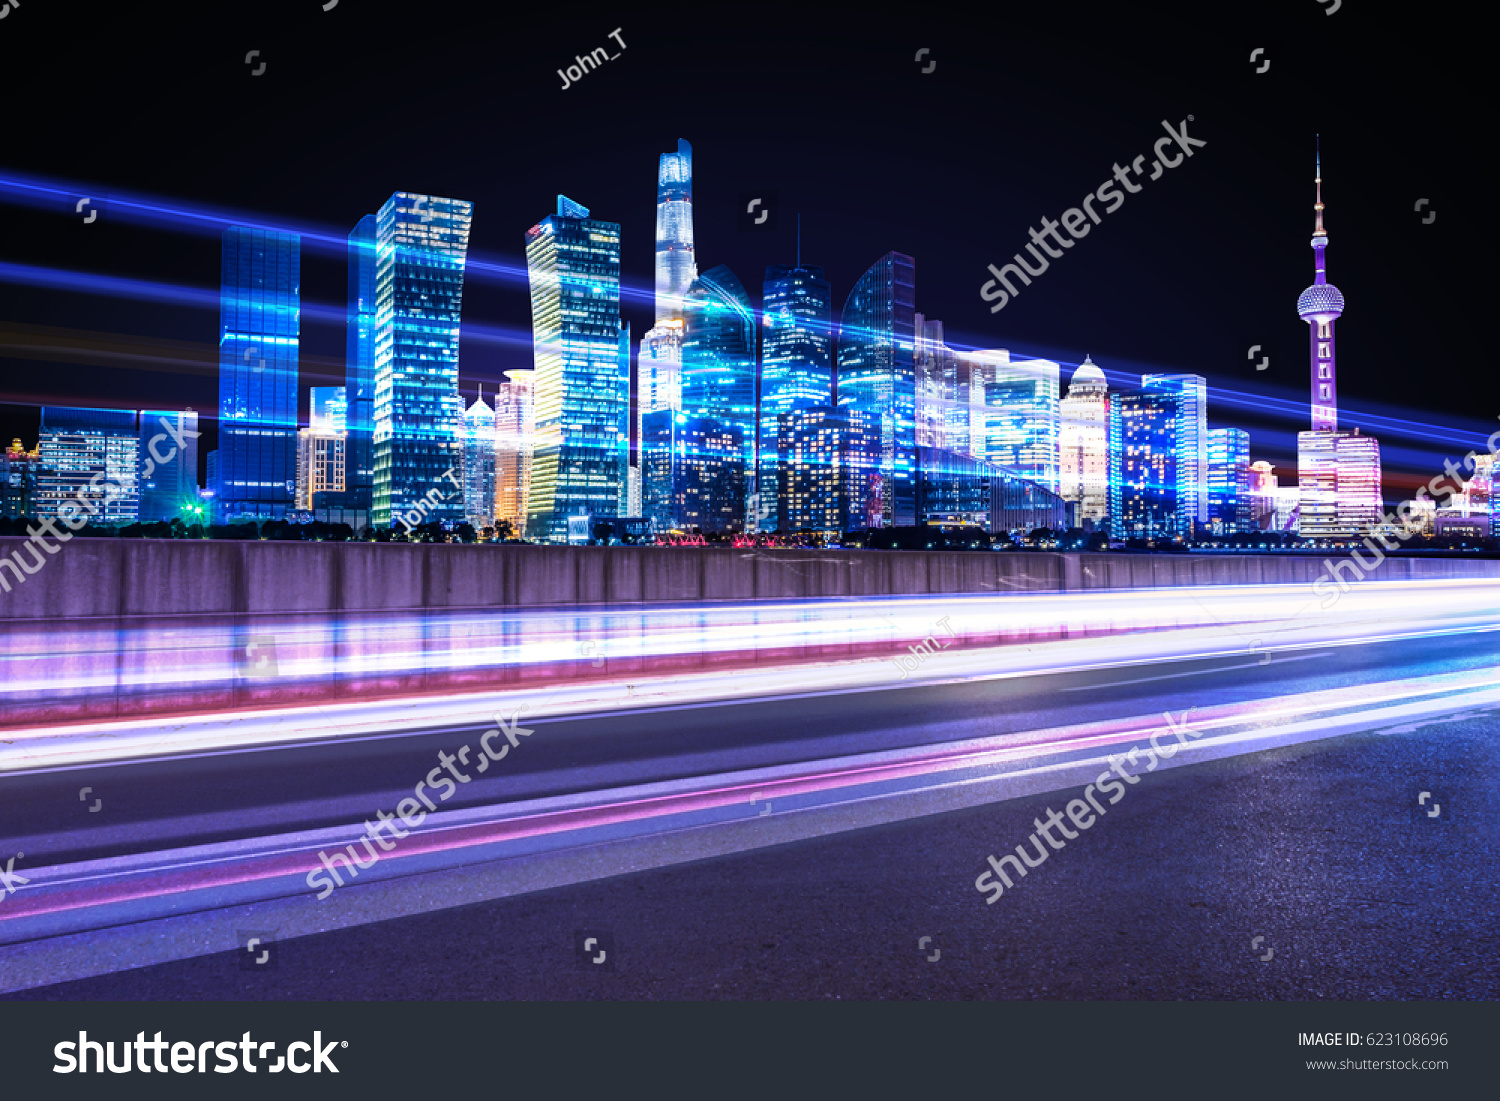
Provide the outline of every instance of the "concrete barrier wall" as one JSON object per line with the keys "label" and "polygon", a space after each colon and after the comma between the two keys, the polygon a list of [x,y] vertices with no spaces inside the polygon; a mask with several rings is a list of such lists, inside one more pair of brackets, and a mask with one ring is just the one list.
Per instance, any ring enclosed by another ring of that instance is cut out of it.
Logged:
{"label": "concrete barrier wall", "polygon": [[[1247,583],[1310,583],[1323,572],[1323,558],[1262,555],[1237,556],[729,549],[698,547],[574,547],[157,540],[78,538],[60,547],[22,584],[8,570],[1,573],[0,624],[22,620],[63,620],[114,616],[170,616],[461,608],[501,608],[634,603],[684,603],[861,596],[1159,587]],[[1393,558],[1378,569],[1383,580],[1500,576],[1500,560]],[[0,556],[18,550],[27,540],[0,536]]]}
{"label": "concrete barrier wall", "polygon": [[[811,612],[763,610],[744,625],[745,646],[662,658],[594,660],[608,639],[643,635],[675,622],[692,631],[712,622],[726,602],[943,594],[1014,594],[1254,583],[1312,583],[1324,570],[1322,557],[847,551],[627,547],[605,548],[76,539],[62,546],[22,583],[7,571],[0,589],[0,727],[429,694],[749,665],[870,658],[885,659],[933,629],[929,624],[856,639],[832,622],[786,646],[753,637],[774,616],[807,617]],[[959,646],[993,645],[1185,625],[1171,618],[1061,625],[1009,606],[990,626],[966,632]],[[1500,562],[1456,559],[1391,559],[1376,574],[1382,580],[1500,577]],[[18,550],[25,540],[0,537],[0,555]],[[545,660],[516,660],[519,647],[534,654],[540,641]]]}

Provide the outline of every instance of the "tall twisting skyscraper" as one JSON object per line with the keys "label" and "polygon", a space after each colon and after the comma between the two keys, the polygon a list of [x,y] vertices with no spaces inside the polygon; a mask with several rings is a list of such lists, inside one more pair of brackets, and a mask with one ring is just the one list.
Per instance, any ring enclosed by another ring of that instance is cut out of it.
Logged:
{"label": "tall twisting skyscraper", "polygon": [[460,431],[462,404],[458,393],[459,343],[464,267],[473,207],[468,201],[396,192],[377,214],[373,509],[372,524],[385,527],[437,488],[446,497],[426,514],[430,519],[463,520],[463,498],[443,475],[451,469],[456,479],[462,462]]}
{"label": "tall twisting skyscraper", "polygon": [[1316,177],[1315,228],[1311,243],[1315,253],[1315,281],[1298,298],[1298,314],[1310,326],[1311,400],[1311,431],[1298,433],[1300,515],[1298,529],[1302,536],[1342,537],[1366,531],[1381,513],[1382,503],[1379,445],[1375,438],[1338,430],[1337,389],[1335,363],[1335,325],[1345,302],[1339,290],[1326,280],[1324,253],[1328,243],[1321,198],[1321,159],[1318,155]]}
{"label": "tall twisting skyscraper", "polygon": [[[683,337],[684,296],[698,276],[695,255],[692,206],[692,152],[689,142],[679,139],[677,152],[661,154],[658,171],[655,270],[655,325],[641,337],[636,374],[636,436],[639,446],[643,436],[645,415],[662,410],[681,411],[681,349]],[[629,472],[629,509],[634,516],[642,512],[641,466],[639,462]]]}
{"label": "tall twisting skyscraper", "polygon": [[295,492],[298,413],[298,357],[300,326],[300,239],[294,234],[232,226],[223,234],[222,259],[219,393],[219,495],[214,509],[221,520],[284,517]]}
{"label": "tall twisting skyscraper", "polygon": [[682,317],[682,297],[698,275],[695,257],[692,206],[692,150],[689,142],[679,138],[677,153],[662,153],[659,164],[655,256],[655,319],[657,323]]}
{"label": "tall twisting skyscraper", "polygon": [[557,211],[526,231],[526,251],[530,280],[535,359],[533,456],[529,484],[528,535],[543,542],[567,542],[570,516],[620,515],[628,465],[629,328],[620,318],[620,224],[590,219],[589,209],[559,194]]}

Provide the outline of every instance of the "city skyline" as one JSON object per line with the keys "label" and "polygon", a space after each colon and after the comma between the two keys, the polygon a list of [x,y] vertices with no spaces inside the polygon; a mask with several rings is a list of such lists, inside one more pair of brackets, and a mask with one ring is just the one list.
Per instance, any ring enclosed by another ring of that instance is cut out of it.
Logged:
{"label": "city skyline", "polygon": [[[760,308],[725,264],[699,275],[692,208],[692,145],[679,138],[676,151],[659,156],[654,324],[634,358],[624,318],[620,223],[589,221],[589,209],[567,198],[527,235],[532,287],[537,409],[526,457],[528,536],[565,541],[566,515],[644,516],[660,530],[763,531],[783,525],[782,416],[830,401],[867,415],[868,427],[838,420],[833,431],[879,430],[880,527],[925,523],[917,450],[948,447],[1075,503],[1074,526],[1116,521],[1116,536],[1189,538],[1203,530],[1253,530],[1251,509],[1223,496],[1249,493],[1250,435],[1236,425],[1213,430],[1236,434],[1237,472],[1218,472],[1218,514],[1211,519],[1207,379],[1195,374],[1143,373],[1139,390],[1115,390],[1088,356],[1073,372],[1109,411],[1104,443],[1108,492],[1085,491],[1067,408],[1057,361],[948,346],[941,323],[916,310],[915,259],[892,251],[870,266],[849,290],[837,323],[823,314],[821,266],[806,268],[795,266],[768,265]],[[465,414],[458,346],[472,202],[397,191],[376,216],[365,215],[348,237],[348,302],[343,441],[315,445],[317,410],[297,438],[297,412],[301,237],[235,226],[224,231],[221,342],[221,409],[256,427],[228,429],[227,451],[211,450],[208,486],[217,520],[282,517],[293,508],[380,527],[395,525],[451,467],[465,468],[465,492],[423,511],[429,519],[493,521],[502,511],[497,483],[496,416],[481,400]],[[1298,302],[1312,333],[1312,428],[1299,434],[1297,530],[1303,535],[1343,536],[1367,529],[1381,512],[1378,445],[1371,436],[1337,431],[1332,328],[1344,299],[1325,277],[1321,155],[1315,167],[1315,281]],[[1343,484],[1372,499],[1345,514],[1334,509]],[[289,449],[293,478],[245,478],[246,465],[280,472]],[[778,302],[787,278],[795,295],[816,294],[794,311]],[[802,367],[782,362],[787,341],[799,342]],[[475,416],[484,408],[487,443],[476,446]],[[591,352],[600,323],[617,335]],[[820,382],[825,345],[829,356],[826,397]],[[577,436],[580,415],[598,422]],[[837,514],[864,515],[862,504]]]}

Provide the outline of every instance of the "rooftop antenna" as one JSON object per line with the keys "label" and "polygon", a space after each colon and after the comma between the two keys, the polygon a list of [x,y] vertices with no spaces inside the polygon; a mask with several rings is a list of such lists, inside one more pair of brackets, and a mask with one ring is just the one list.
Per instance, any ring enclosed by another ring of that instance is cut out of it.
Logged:
{"label": "rooftop antenna", "polygon": [[800,259],[800,211],[797,216],[797,267],[801,268]]}

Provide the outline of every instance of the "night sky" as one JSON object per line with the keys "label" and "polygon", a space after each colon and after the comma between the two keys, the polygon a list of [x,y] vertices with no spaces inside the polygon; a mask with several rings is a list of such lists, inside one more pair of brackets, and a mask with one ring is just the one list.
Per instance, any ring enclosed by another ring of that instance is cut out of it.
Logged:
{"label": "night sky", "polygon": [[[523,234],[565,194],[621,225],[633,342],[650,326],[656,162],[682,136],[692,142],[698,270],[727,263],[758,302],[764,265],[794,263],[800,212],[803,262],[825,266],[837,310],[862,270],[892,248],[916,257],[917,310],[944,323],[949,344],[1048,356],[1070,369],[1089,353],[1118,387],[1143,371],[1196,372],[1210,379],[1210,425],[1249,428],[1252,453],[1289,474],[1308,403],[1307,330],[1294,305],[1313,275],[1314,134],[1321,133],[1330,279],[1347,298],[1338,334],[1341,423],[1382,437],[1388,497],[1401,498],[1499,425],[1500,387],[1479,346],[1491,278],[1472,275],[1490,249],[1480,186],[1477,76],[1488,65],[1479,28],[1442,9],[1293,0],[1269,4],[998,4],[946,16],[934,4],[816,13],[805,7],[500,5],[300,0],[223,13],[210,4],[55,5],[29,0],[0,21],[0,69],[8,95],[0,132],[0,178],[51,181],[65,191],[47,206],[20,203],[0,184],[0,311],[0,437],[34,444],[39,403],[216,409],[219,227],[136,225],[110,215],[109,192],[340,238],[398,188],[474,201],[470,259],[524,273]],[[995,315],[978,290],[1048,216],[1054,219],[1151,146],[1191,113],[1188,133],[1208,144],[1127,201]],[[532,359],[525,278],[469,269],[460,370],[465,399]],[[343,383],[345,272],[342,252],[303,243],[301,368],[304,420],[307,386]],[[30,287],[7,263],[196,287],[207,307]],[[620,55],[564,91],[557,70],[601,45]],[[741,229],[744,197],[777,195],[775,231]],[[1256,372],[1245,352],[1253,341],[1275,352],[1270,371]],[[1403,439],[1383,417],[1432,427]],[[101,213],[87,225],[73,203],[86,194]],[[1294,417],[1274,417],[1276,400],[1296,403]],[[215,445],[209,419],[199,455]]]}

